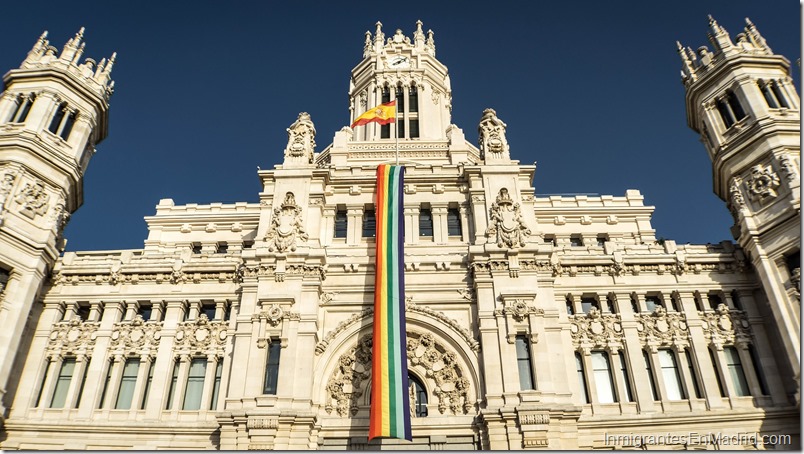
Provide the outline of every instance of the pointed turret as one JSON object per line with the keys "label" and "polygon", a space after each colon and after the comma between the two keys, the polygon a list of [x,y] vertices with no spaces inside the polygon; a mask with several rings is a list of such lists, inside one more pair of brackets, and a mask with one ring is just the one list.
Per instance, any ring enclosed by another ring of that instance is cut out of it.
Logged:
{"label": "pointed turret", "polygon": [[423,24],[421,20],[417,20],[416,25],[416,30],[414,33],[414,46],[418,49],[423,49],[425,45],[425,35],[422,28]]}
{"label": "pointed turret", "polygon": [[427,35],[426,45],[426,49],[428,50],[431,55],[435,56],[435,46],[434,33],[432,30],[428,30]]}
{"label": "pointed turret", "polygon": [[363,57],[365,58],[369,56],[370,55],[372,42],[371,37],[371,32],[366,30],[365,35],[364,50]]}
{"label": "pointed turret", "polygon": [[378,21],[375,25],[376,25],[375,36],[374,35],[375,50],[379,53],[382,49],[385,37],[384,33],[382,31],[382,23]]}
{"label": "pointed turret", "polygon": [[59,59],[67,61],[72,62],[76,54],[81,46],[85,29],[83,26],[74,37],[67,41],[59,58]]}
{"label": "pointed turret", "polygon": [[714,48],[715,53],[724,52],[728,51],[733,45],[728,33],[725,28],[721,27],[713,17],[709,14],[709,25],[710,27],[709,38]]}
{"label": "pointed turret", "polygon": [[682,60],[683,67],[681,72],[682,78],[682,83],[687,83],[687,80],[691,79],[692,81],[696,81],[695,69],[691,60],[686,50],[679,41],[676,41],[678,53]]}
{"label": "pointed turret", "polygon": [[768,46],[766,41],[756,28],[750,19],[747,16],[745,19],[746,24],[745,31],[748,38],[756,48],[764,50],[769,54],[773,54],[771,48]]}

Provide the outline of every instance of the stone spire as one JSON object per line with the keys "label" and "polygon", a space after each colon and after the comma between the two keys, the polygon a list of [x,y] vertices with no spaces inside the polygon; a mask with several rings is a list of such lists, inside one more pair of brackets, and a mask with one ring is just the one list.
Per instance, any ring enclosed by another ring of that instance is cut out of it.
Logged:
{"label": "stone spire", "polygon": [[423,49],[425,45],[425,35],[422,28],[423,24],[421,20],[417,20],[416,25],[416,30],[414,33],[414,44],[417,49]]}
{"label": "stone spire", "polygon": [[682,81],[686,83],[687,80],[691,78],[693,82],[698,78],[695,74],[695,69],[689,55],[686,50],[679,41],[676,41],[678,52],[682,60],[683,67],[681,71]]}
{"label": "stone spire", "polygon": [[710,41],[713,45],[715,53],[728,51],[733,46],[728,33],[724,28],[719,25],[712,15],[708,15],[710,29],[709,36]]}
{"label": "stone spire", "polygon": [[363,57],[365,58],[369,56],[371,51],[371,46],[372,42],[371,37],[371,32],[366,30],[365,35],[364,50]]}
{"label": "stone spire", "polygon": [[770,47],[768,46],[766,41],[756,28],[750,19],[746,16],[745,21],[746,23],[745,32],[748,38],[751,42],[756,48],[765,50],[769,54],[773,53]]}
{"label": "stone spire", "polygon": [[82,42],[85,29],[84,27],[81,27],[77,34],[72,38],[64,45],[63,50],[59,58],[66,61],[70,62],[74,62],[76,55],[80,58],[79,52],[83,53],[83,42]]}
{"label": "stone spire", "polygon": [[432,30],[428,30],[427,35],[426,44],[425,42],[425,47],[431,55],[435,56],[435,49],[434,33]]}

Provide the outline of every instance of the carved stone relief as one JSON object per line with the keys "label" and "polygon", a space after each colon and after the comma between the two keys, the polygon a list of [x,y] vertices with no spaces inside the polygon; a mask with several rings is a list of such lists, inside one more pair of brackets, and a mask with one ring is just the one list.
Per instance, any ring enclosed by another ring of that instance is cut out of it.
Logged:
{"label": "carved stone relief", "polygon": [[100,326],[99,322],[83,322],[77,319],[73,319],[67,322],[56,323],[51,331],[48,341],[47,350],[47,355],[60,354],[70,354],[77,355],[84,354],[88,355],[92,353],[97,335],[96,333]]}
{"label": "carved stone relief", "polygon": [[16,200],[20,205],[19,209],[20,213],[33,220],[37,215],[44,215],[47,211],[49,204],[49,200],[50,196],[45,192],[45,184],[40,180],[36,180],[32,183],[27,183],[17,195]]}
{"label": "carved stone relief", "polygon": [[731,310],[724,304],[720,304],[714,312],[709,311],[699,312],[703,321],[702,328],[703,326],[704,335],[717,350],[722,350],[723,346],[750,343],[751,336],[750,331],[750,326],[746,316],[742,311]]}
{"label": "carved stone relief", "polygon": [[779,159],[779,164],[783,173],[788,181],[794,181],[798,176],[798,168],[795,162],[795,159],[788,154],[782,154]]}
{"label": "carved stone relief", "polygon": [[305,232],[301,214],[302,208],[296,204],[294,193],[287,192],[284,200],[281,205],[273,210],[273,217],[271,227],[265,238],[269,245],[269,250],[278,252],[295,251],[297,247],[297,240],[307,241],[309,235]]}
{"label": "carved stone relief", "polygon": [[780,184],[780,179],[770,166],[757,165],[752,168],[750,175],[745,182],[750,199],[762,202],[770,198],[775,198],[778,194],[776,190]]}
{"label": "carved stone relief", "polygon": [[501,188],[496,199],[489,211],[490,215],[490,224],[486,231],[486,235],[495,238],[498,247],[516,248],[525,245],[526,238],[531,232],[524,223],[519,204],[513,202],[508,192],[507,188]]}
{"label": "carved stone relief", "polygon": [[301,112],[298,116],[297,120],[287,129],[288,135],[288,144],[285,150],[285,163],[291,162],[309,164],[313,162],[313,155],[315,147],[315,136],[316,132],[310,116],[307,112]]}
{"label": "carved stone relief", "polygon": [[216,354],[219,356],[223,354],[225,343],[227,336],[227,327],[225,322],[210,322],[205,314],[201,314],[196,320],[180,323],[177,328],[175,336],[174,350],[178,353],[191,354],[201,354],[205,355]]}
{"label": "carved stone relief", "polygon": [[110,337],[111,341],[111,348],[115,353],[124,355],[135,354],[151,354],[156,355],[161,337],[161,324],[157,323],[145,323],[140,315],[136,315],[134,319],[130,322],[123,322],[115,324]]}
{"label": "carved stone relief", "polygon": [[6,208],[16,177],[16,173],[12,171],[7,171],[3,176],[2,180],[0,180],[0,216]]}
{"label": "carved stone relief", "polygon": [[652,314],[641,314],[637,315],[637,329],[640,339],[644,345],[654,351],[661,346],[675,346],[685,348],[689,345],[689,333],[685,315],[675,312],[667,312],[663,307],[659,306]]}
{"label": "carved stone relief", "polygon": [[619,315],[612,314],[602,314],[598,309],[592,308],[589,313],[570,317],[571,324],[570,329],[574,347],[589,350],[596,348],[606,348],[621,349],[623,344],[623,332]]}
{"label": "carved stone relief", "polygon": [[506,137],[506,129],[507,125],[498,118],[494,109],[489,108],[484,110],[481,120],[478,127],[479,135],[479,143],[482,159],[510,159],[509,148]]}
{"label": "carved stone relief", "polygon": [[[409,370],[419,369],[424,371],[425,379],[431,384],[430,388],[437,399],[439,413],[466,414],[475,406],[468,396],[469,383],[457,362],[456,354],[448,350],[435,340],[431,334],[407,330],[407,356]],[[364,382],[369,380],[371,376],[372,348],[372,334],[365,334],[359,338],[357,345],[338,359],[338,367],[329,379],[326,386],[327,396],[325,411],[330,414],[334,412],[343,418],[357,415],[359,398],[363,396]]]}

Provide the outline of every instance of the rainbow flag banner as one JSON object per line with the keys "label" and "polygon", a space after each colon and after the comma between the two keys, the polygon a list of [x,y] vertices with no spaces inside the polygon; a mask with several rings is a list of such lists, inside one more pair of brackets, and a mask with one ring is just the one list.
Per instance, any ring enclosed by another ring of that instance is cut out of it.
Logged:
{"label": "rainbow flag banner", "polygon": [[404,252],[403,179],[404,167],[382,164],[377,168],[376,239],[376,257],[372,368],[372,383],[369,438],[389,437],[412,441],[410,414],[406,344],[404,273]]}

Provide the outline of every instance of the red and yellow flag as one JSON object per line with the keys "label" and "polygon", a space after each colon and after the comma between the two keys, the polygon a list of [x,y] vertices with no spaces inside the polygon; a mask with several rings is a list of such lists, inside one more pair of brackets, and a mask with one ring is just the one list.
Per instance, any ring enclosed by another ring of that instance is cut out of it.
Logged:
{"label": "red and yellow flag", "polygon": [[396,100],[382,104],[368,110],[357,118],[351,126],[352,128],[374,122],[384,125],[394,122],[396,117]]}

